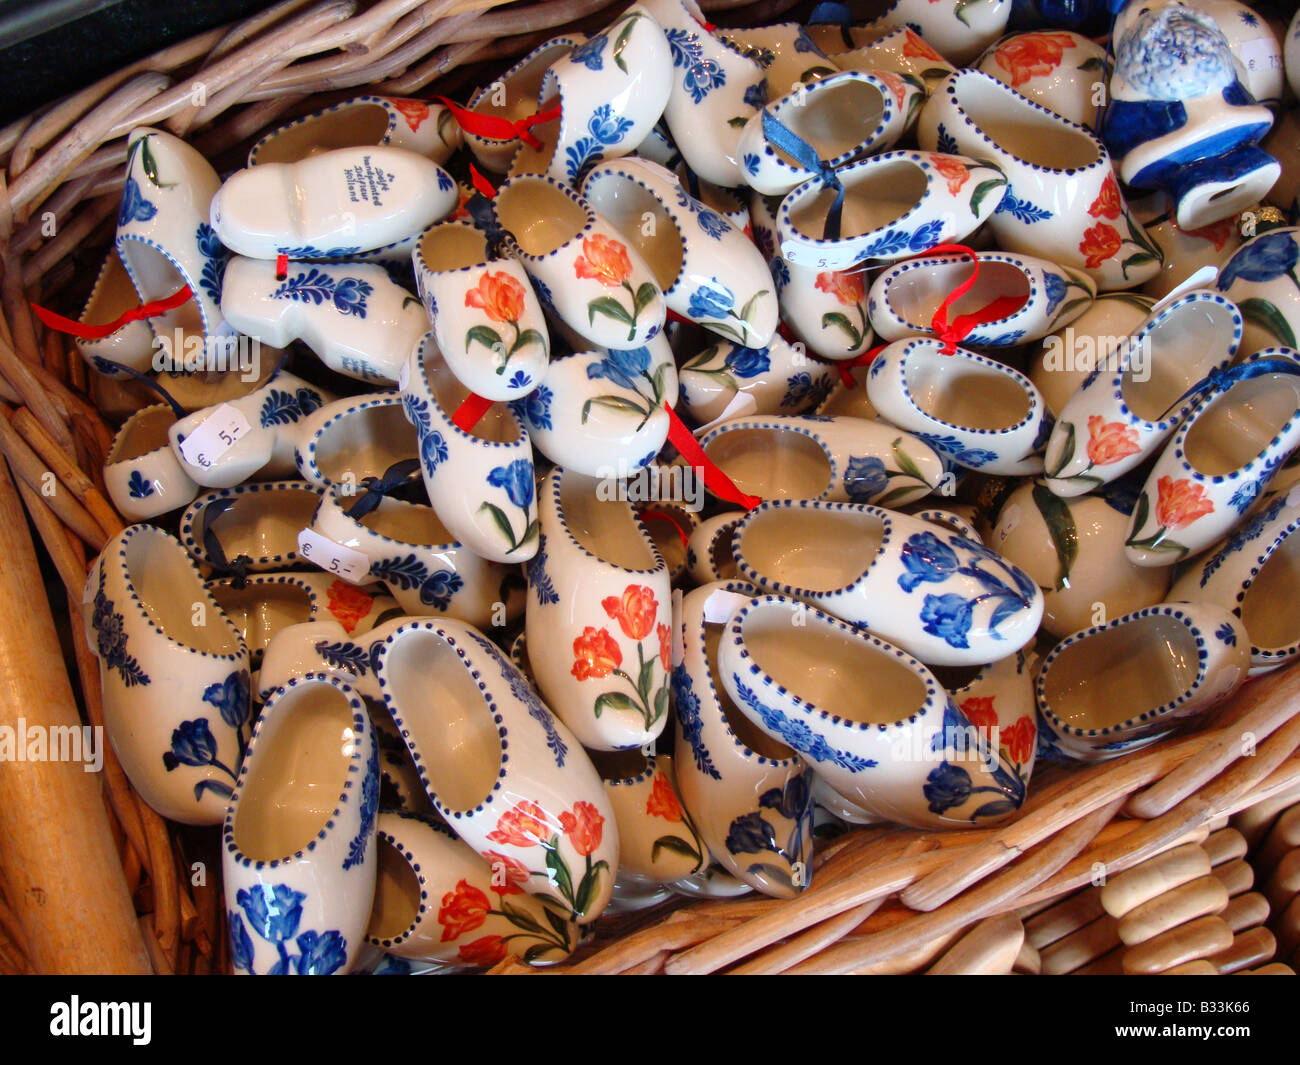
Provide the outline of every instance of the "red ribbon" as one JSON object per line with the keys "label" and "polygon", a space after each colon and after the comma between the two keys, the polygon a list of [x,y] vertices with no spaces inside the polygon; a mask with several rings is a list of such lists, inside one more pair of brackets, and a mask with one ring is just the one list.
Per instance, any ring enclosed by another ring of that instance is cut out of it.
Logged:
{"label": "red ribbon", "polygon": [[470,169],[471,182],[476,191],[486,198],[490,200],[494,199],[497,191],[488,180],[472,163]]}
{"label": "red ribbon", "polygon": [[192,298],[192,289],[187,285],[164,298],[142,304],[125,312],[114,321],[100,325],[83,323],[64,317],[32,302],[31,307],[37,318],[47,327],[82,339],[97,340],[108,336],[127,324],[162,314],[183,304]]}
{"label": "red ribbon", "polygon": [[275,265],[275,272],[276,280],[284,280],[287,275],[289,261],[287,254],[281,253],[276,256]]}
{"label": "red ribbon", "polygon": [[706,488],[717,498],[737,504],[747,510],[751,510],[763,502],[761,497],[749,495],[741,491],[713,461],[709,459],[691,431],[681,420],[675,411],[665,402],[664,406],[669,418],[668,440],[691,466],[702,471]]}
{"label": "red ribbon", "polygon": [[464,132],[489,139],[502,140],[519,139],[535,150],[541,150],[542,144],[531,132],[532,126],[556,119],[561,115],[561,106],[557,105],[549,109],[518,120],[512,121],[496,115],[481,114],[458,104],[446,97],[436,96],[436,100],[446,106]]}
{"label": "red ribbon", "polygon": [[492,405],[493,401],[477,394],[470,393],[460,404],[452,416],[453,423],[464,432],[470,433]]}
{"label": "red ribbon", "polygon": [[684,546],[689,546],[689,532],[668,512],[653,508],[639,508],[638,514],[642,521],[657,519],[667,522],[674,528]]}

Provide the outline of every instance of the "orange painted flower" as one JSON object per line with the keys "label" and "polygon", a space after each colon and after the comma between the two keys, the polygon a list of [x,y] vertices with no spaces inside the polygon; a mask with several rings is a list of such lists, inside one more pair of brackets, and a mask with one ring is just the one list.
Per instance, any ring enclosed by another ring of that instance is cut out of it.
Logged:
{"label": "orange painted flower", "polygon": [[1199,238],[1213,244],[1216,251],[1222,251],[1233,231],[1234,225],[1233,219],[1225,219],[1199,228],[1182,230],[1186,235]]}
{"label": "orange painted flower", "polygon": [[1206,497],[1204,487],[1189,479],[1174,480],[1168,476],[1162,476],[1157,483],[1158,498],[1156,508],[1157,521],[1163,528],[1172,529],[1184,527],[1202,517],[1213,513],[1215,508],[1211,500]]}
{"label": "orange painted flower", "polygon": [[862,273],[854,271],[829,271],[818,274],[815,284],[816,288],[828,294],[833,294],[841,304],[853,306],[860,302],[865,297],[865,289]]}
{"label": "orange painted flower", "polygon": [[1022,765],[1032,756],[1036,743],[1036,725],[1032,717],[1026,715],[1021,717],[1010,727],[1000,731],[1000,740],[1012,762],[1017,765]]}
{"label": "orange painted flower", "polygon": [[482,926],[491,907],[488,897],[462,878],[454,889],[443,896],[437,919],[442,926],[441,942],[449,942]]}
{"label": "orange painted flower", "polygon": [[973,725],[987,733],[991,729],[997,726],[998,720],[994,705],[994,697],[987,697],[971,696],[958,705]]}
{"label": "orange painted flower", "polygon": [[622,655],[616,642],[607,630],[587,626],[579,637],[575,638],[573,645],[575,661],[571,670],[572,675],[580,681],[589,679],[606,677],[622,664]]}
{"label": "orange painted flower", "polygon": [[671,822],[680,822],[682,818],[682,811],[679,800],[665,774],[661,770],[656,772],[653,782],[651,794],[646,804],[646,815],[659,817]]}
{"label": "orange painted flower", "polygon": [[1101,221],[1084,232],[1084,240],[1079,243],[1079,249],[1086,257],[1086,266],[1091,269],[1095,269],[1118,251],[1122,243],[1119,233],[1112,227]]}
{"label": "orange painted flower", "polygon": [[604,818],[593,804],[585,801],[578,801],[572,812],[566,811],[559,815],[561,826],[577,853],[583,856],[589,856],[599,847],[602,839]]}
{"label": "orange painted flower", "polygon": [[390,98],[390,102],[404,117],[412,132],[417,131],[422,122],[429,117],[430,111],[428,104],[421,100],[406,98]]}
{"label": "orange painted flower", "polygon": [[518,280],[504,271],[485,271],[477,285],[466,293],[465,306],[483,310],[491,321],[501,323],[518,321],[524,313],[525,290]]}
{"label": "orange painted flower", "polygon": [[907,94],[906,84],[900,76],[890,71],[872,71],[875,77],[886,84],[895,99],[897,106],[901,109],[904,105]]}
{"label": "orange painted flower", "polygon": [[500,935],[488,935],[461,946],[458,951],[458,959],[467,965],[484,966],[492,966],[504,959],[507,953],[506,945]]}
{"label": "orange painted flower", "polygon": [[1093,466],[1109,465],[1137,453],[1140,449],[1137,430],[1120,422],[1106,422],[1101,415],[1091,415],[1088,420],[1089,439],[1086,447],[1089,460]]}
{"label": "orange painted flower", "polygon": [[367,615],[373,606],[374,600],[372,596],[341,579],[335,579],[327,589],[328,610],[339,622],[348,634],[352,633],[360,619]]}
{"label": "orange painted flower", "polygon": [[994,55],[995,63],[1011,75],[1011,87],[1017,88],[1033,77],[1047,75],[1053,72],[1062,60],[1064,49],[1075,47],[1074,39],[1067,33],[1031,33],[1014,37],[998,47]]}
{"label": "orange painted flower", "polygon": [[943,57],[919,35],[910,29],[906,29],[903,50],[904,57],[911,58],[920,58],[944,63]]}
{"label": "orange painted flower", "polygon": [[1122,209],[1122,205],[1118,185],[1113,173],[1107,175],[1096,199],[1089,209],[1089,214],[1095,218],[1104,218],[1115,219],[1119,217]]}
{"label": "orange painted flower", "polygon": [[649,587],[638,585],[628,585],[621,597],[610,596],[602,600],[602,606],[610,618],[616,620],[625,635],[634,640],[642,640],[652,631],[657,617],[658,603]]}
{"label": "orange painted flower", "polygon": [[520,862],[497,851],[485,851],[482,856],[488,864],[491,871],[491,887],[494,892],[502,896],[521,893],[530,876],[528,869]]}
{"label": "orange painted flower", "polygon": [[959,192],[970,176],[969,168],[957,158],[947,155],[935,155],[932,159],[932,163],[936,171],[946,179],[949,192],[954,195]]}
{"label": "orange painted flower", "polygon": [[521,847],[530,847],[550,840],[551,833],[546,823],[546,813],[535,803],[526,800],[518,802],[501,816],[495,829],[487,835],[487,839],[500,844]]}
{"label": "orange painted flower", "polygon": [[659,640],[659,655],[662,668],[667,672],[671,667],[671,653],[670,630],[667,625],[661,623],[655,626]]}
{"label": "orange painted flower", "polygon": [[623,283],[631,272],[631,264],[625,245],[599,233],[594,233],[583,239],[583,251],[575,261],[575,273],[578,278],[590,278],[607,287],[616,287]]}

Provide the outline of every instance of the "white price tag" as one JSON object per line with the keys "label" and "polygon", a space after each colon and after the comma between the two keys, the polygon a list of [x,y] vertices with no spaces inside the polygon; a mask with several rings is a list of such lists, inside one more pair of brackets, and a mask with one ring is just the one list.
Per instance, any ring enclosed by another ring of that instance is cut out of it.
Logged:
{"label": "white price tag", "polygon": [[1237,49],[1240,64],[1250,72],[1276,70],[1283,66],[1277,42],[1270,34],[1241,42]]}
{"label": "white price tag", "polygon": [[298,546],[301,557],[326,571],[342,577],[352,583],[362,583],[369,575],[369,560],[365,555],[324,536],[309,528],[305,528],[298,534]]}
{"label": "white price tag", "polygon": [[706,622],[718,624],[725,624],[749,601],[751,596],[720,589],[711,594],[705,602],[703,609],[704,618]]}
{"label": "white price tag", "polygon": [[229,403],[220,405],[207,417],[180,443],[179,448],[182,458],[191,465],[207,469],[226,453],[236,442],[250,431],[251,426],[243,412]]}
{"label": "white price tag", "polygon": [[671,662],[674,668],[682,663],[684,659],[684,634],[682,624],[682,614],[683,594],[680,589],[672,589],[671,620],[673,636],[671,647]]}

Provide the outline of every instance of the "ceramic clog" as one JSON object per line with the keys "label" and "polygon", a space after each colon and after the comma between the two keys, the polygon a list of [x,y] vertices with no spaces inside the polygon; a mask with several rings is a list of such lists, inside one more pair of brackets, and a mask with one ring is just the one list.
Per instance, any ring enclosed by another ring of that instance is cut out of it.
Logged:
{"label": "ceramic clog", "polygon": [[313,620],[321,609],[314,586],[298,574],[276,573],[207,581],[206,586],[225,615],[235,627],[249,650],[250,662],[255,671],[260,664],[266,646],[278,631],[290,625],[305,624]]}
{"label": "ceramic clog", "polygon": [[211,226],[220,242],[238,255],[271,260],[282,254],[292,259],[337,258],[378,248],[416,234],[457,208],[458,199],[455,181],[435,162],[413,152],[393,147],[333,149],[294,163],[265,163],[236,172],[223,183],[211,200]]}
{"label": "ceramic clog", "polygon": [[796,187],[783,200],[777,221],[781,255],[792,264],[819,270],[846,270],[865,261],[891,262],[927,251],[937,245],[962,240],[994,215],[1006,191],[1007,179],[997,167],[950,153],[895,151],[873,156],[840,169],[835,175],[844,192],[839,236],[827,236],[827,221],[840,194],[818,176]]}
{"label": "ceramic clog", "polygon": [[866,384],[868,396],[881,418],[915,435],[942,456],[963,467],[1001,475],[1036,474],[1042,470],[1042,460],[1035,453],[1044,445],[1053,422],[1040,395],[1027,377],[1003,363],[956,346],[949,355],[939,340],[921,338],[894,342],[880,351],[872,361]]}
{"label": "ceramic clog", "polygon": [[830,417],[818,415],[772,416],[731,418],[706,431],[699,439],[705,454],[745,493],[763,498],[817,499],[900,506],[923,497],[938,486],[945,470],[935,451],[912,434],[883,422],[844,416]]}
{"label": "ceramic clog", "polygon": [[965,717],[984,734],[990,745],[996,747],[1005,764],[1010,765],[1027,787],[1036,761],[1038,729],[1032,670],[1024,652],[1018,652],[985,666],[956,670],[935,669],[934,673],[945,686],[949,697]]}
{"label": "ceramic clog", "polygon": [[156,404],[139,410],[128,418],[114,437],[105,460],[104,482],[114,506],[128,520],[139,521],[157,517],[190,503],[198,493],[198,487],[181,466],[169,443],[168,432],[175,419],[175,414],[167,404]]}
{"label": "ceramic clog", "polygon": [[550,340],[540,303],[524,270],[517,261],[492,257],[485,235],[468,221],[438,223],[424,232],[413,255],[416,280],[438,346],[454,375],[473,393],[495,401],[518,399],[535,389],[546,372],[550,351]]}
{"label": "ceramic clog", "polygon": [[282,349],[300,338],[331,370],[373,384],[394,384],[406,354],[428,327],[416,296],[396,284],[382,266],[371,264],[294,263],[283,277],[278,275],[274,261],[234,256],[227,265],[221,307],[229,322],[242,333]]}
{"label": "ceramic clog", "polygon": [[1101,621],[1165,601],[1170,577],[1168,570],[1133,565],[1125,555],[1124,543],[1136,499],[1133,487],[1122,481],[1102,486],[1097,492],[1062,499],[1040,484],[1023,483],[1005,499],[987,542],[1000,555],[1029,575],[1044,592],[1043,630],[1060,639]]}
{"label": "ceramic clog", "polygon": [[1106,82],[1108,73],[1106,48],[1078,33],[1057,29],[1014,34],[999,41],[973,64],[979,70],[1003,82],[1022,95],[1080,126],[1094,128],[1101,111],[1095,87]]}
{"label": "ceramic clog", "polygon": [[463,143],[461,131],[450,110],[442,104],[409,98],[365,95],[338,103],[294,120],[262,136],[250,149],[247,162],[248,167],[269,163],[292,164],[326,151],[351,148],[394,147],[421,154],[439,164],[444,163]]}
{"label": "ceramic clog", "polygon": [[552,899],[580,924],[591,923],[607,905],[617,868],[619,846],[617,826],[601,780],[572,733],[555,719],[507,658],[471,626],[445,620],[411,622],[394,630],[385,639],[376,659],[383,697],[410,750],[434,806],[450,827],[478,853],[496,852],[526,893]]}
{"label": "ceramic clog", "polygon": [[809,35],[806,29],[797,22],[787,22],[766,26],[724,29],[719,33],[724,42],[737,48],[748,57],[756,61],[765,71],[766,90],[769,97],[795,90],[798,86],[810,84],[837,73],[837,65],[830,61]]}
{"label": "ceramic clog", "polygon": [[976,266],[967,258],[955,255],[925,256],[888,267],[871,283],[868,310],[872,327],[886,342],[919,335],[934,335],[932,322],[944,299],[978,269],[973,287],[948,307],[947,317],[950,322],[965,314],[975,314],[990,305],[1007,310],[1001,317],[979,323],[959,342],[966,347],[1005,347],[1041,338],[1085,313],[1097,293],[1091,277],[1032,256],[997,253],[978,253]]}
{"label": "ceramic clog", "polygon": [[661,734],[668,719],[671,592],[667,566],[630,504],[598,494],[595,479],[559,467],[547,475],[540,488],[541,537],[536,555],[526,568],[529,585],[525,617],[530,661],[542,695],[586,748],[594,750],[615,750],[646,746]]}
{"label": "ceramic clog", "polygon": [[719,670],[719,649],[729,615],[759,590],[745,581],[711,582],[686,594],[680,610],[681,661],[673,668],[672,689],[678,724],[675,740],[675,764],[680,793],[707,848],[728,872],[763,893],[778,898],[791,898],[809,885],[811,874],[813,773],[790,746],[766,734],[737,709],[724,685]]}
{"label": "ceramic clog", "polygon": [[628,159],[597,165],[583,181],[582,192],[600,216],[609,220],[629,244],[648,263],[668,309],[744,346],[765,347],[772,341],[778,321],[778,303],[768,268],[752,242],[729,221],[687,193],[673,174],[645,160]]}
{"label": "ceramic clog", "polygon": [[208,221],[208,205],[221,183],[215,170],[197,150],[169,133],[140,126],[129,134],[126,174],[117,221],[115,247],[141,301],[162,300],[188,285],[193,299],[147,320],[155,335],[174,336],[175,332],[201,334],[208,345],[230,333],[220,310],[222,278],[228,253]]}
{"label": "ceramic clog", "polygon": [[533,964],[549,964],[564,960],[578,943],[578,932],[565,913],[543,899],[524,894],[519,884],[529,873],[505,855],[479,855],[437,821],[399,812],[386,812],[379,815],[377,832],[378,870],[374,905],[367,934],[370,943],[400,958],[441,961],[466,966],[489,967],[511,955]]}
{"label": "ceramic clog", "polygon": [[874,813],[905,825],[931,828],[994,822],[1014,813],[1024,802],[1025,784],[967,717],[958,710],[932,673],[916,659],[872,635],[784,597],[769,595],[741,607],[726,624],[718,648],[718,669],[723,686],[738,709],[771,738],[795,749],[838,794]]}
{"label": "ceramic clog", "polygon": [[754,412],[758,414],[797,414],[813,410],[827,396],[838,377],[832,364],[811,358],[779,336],[766,348],[748,348],[726,341],[715,341],[682,364],[680,373],[681,405],[698,422],[706,423],[722,416],[739,395],[752,396]]}
{"label": "ceramic clog", "polygon": [[179,535],[182,544],[196,562],[222,568],[240,558],[246,572],[262,572],[283,569],[299,563],[298,533],[308,525],[321,497],[320,489],[299,481],[278,481],[248,484],[206,493],[198,497],[181,515]]}
{"label": "ceramic clog", "polygon": [[864,34],[870,36],[905,26],[912,29],[952,63],[960,65],[971,62],[1004,32],[1013,7],[1010,0],[895,0],[863,27]]}
{"label": "ceramic clog", "polygon": [[[848,51],[834,50],[830,53],[834,64],[842,69],[852,69],[900,78],[909,86],[919,86],[922,95],[916,100],[917,107],[956,68],[910,27],[902,27]],[[914,113],[907,119],[909,128],[916,118]]]}
{"label": "ceramic clog", "polygon": [[861,270],[824,270],[796,265],[783,259],[775,259],[772,264],[772,272],[779,296],[783,317],[793,333],[816,355],[835,361],[848,360],[862,354],[873,345],[876,339],[867,314],[865,275]]}
{"label": "ceramic clog", "polygon": [[757,506],[737,525],[732,544],[740,576],[766,591],[796,597],[880,636],[929,664],[951,666],[991,662],[1014,653],[1034,637],[1043,613],[1043,594],[1029,576],[981,544],[950,533],[930,523],[878,507],[821,501],[775,500]]}
{"label": "ceramic clog", "polygon": [[1149,607],[1066,637],[1043,661],[1035,684],[1041,720],[1058,736],[1089,749],[1146,736],[1207,710],[1224,700],[1245,681],[1250,663],[1249,638],[1241,621],[1224,609],[1210,604],[1173,603]]}
{"label": "ceramic clog", "polygon": [[88,576],[83,603],[90,645],[99,659],[105,729],[124,771],[141,797],[163,817],[186,824],[218,825],[224,816],[245,742],[244,729],[249,720],[249,653],[241,637],[202,582],[198,570],[177,541],[161,529],[135,524],[111,539]]}
{"label": "ceramic clog", "polygon": [[[653,500],[637,507],[637,515],[667,566],[670,582],[675,585],[686,575],[688,568],[688,554],[690,537],[699,523],[697,512],[691,508],[690,501],[680,504],[664,500]],[[671,476],[671,467],[657,467],[657,475],[665,479]],[[698,505],[702,505],[703,491],[701,487]]]}
{"label": "ceramic clog", "polygon": [[690,536],[687,552],[687,564],[690,577],[698,585],[721,580],[732,580],[737,573],[735,560],[730,549],[735,527],[744,515],[744,511],[727,511],[706,519],[700,523]]}
{"label": "ceramic clog", "polygon": [[[74,340],[83,359],[99,373],[112,377],[125,376],[118,366],[125,366],[142,373],[150,371],[157,351],[154,335],[147,321],[137,320],[126,323],[105,337],[93,339],[79,337]],[[126,312],[138,307],[140,300],[115,246],[109,251],[77,321],[85,325],[103,325],[116,321]]]}
{"label": "ceramic clog", "polygon": [[1300,276],[1296,273],[1300,259],[1300,227],[1273,228],[1245,241],[1223,266],[1215,283],[1218,290],[1241,307],[1246,318],[1240,352],[1243,357],[1276,345],[1296,348],[1300,334]]}
{"label": "ceramic clog", "polygon": [[256,975],[328,975],[348,973],[362,944],[373,901],[377,867],[374,838],[379,797],[377,750],[374,733],[359,697],[348,685],[316,674],[277,690],[256,722],[222,834],[222,877],[229,923],[232,971]]}
{"label": "ceramic clog", "polygon": [[[328,676],[347,684],[372,705],[382,699],[371,653],[376,647],[367,634],[353,639],[334,618],[319,618],[315,620],[284,626],[276,631],[263,650],[261,665],[255,680],[258,699],[265,701],[279,688],[312,675]],[[376,639],[382,645],[382,636],[395,627],[394,622],[411,620],[394,618],[375,629]]]}
{"label": "ceramic clog", "polygon": [[417,433],[421,469],[429,499],[447,531],[471,551],[494,562],[518,562],[530,559],[537,549],[537,512],[533,452],[529,434],[508,405],[493,405],[469,432],[454,424],[453,415],[469,393],[451,371],[430,334],[411,352],[403,398],[407,417]]}
{"label": "ceramic clog", "polygon": [[1151,279],[1160,269],[1160,251],[1133,216],[1118,187],[1106,147],[1089,130],[1028,99],[988,74],[968,69],[952,76],[926,101],[918,121],[918,142],[926,149],[960,153],[999,166],[1009,184],[991,220],[991,231],[1002,250],[1040,256],[1057,264],[1088,272],[1102,291],[1132,287]]}
{"label": "ceramic clog", "polygon": [[[648,12],[664,31],[672,59],[672,83],[664,114],[666,123],[689,168],[703,178],[723,187],[733,187],[743,182],[738,145],[740,128],[765,102],[764,67],[707,25],[707,19],[696,0],[643,0],[629,10]],[[702,125],[710,130],[710,137],[698,136]]]}
{"label": "ceramic clog", "polygon": [[1292,349],[1266,349],[1239,365],[1260,375],[1245,377],[1201,397],[1150,470],[1131,522],[1125,550],[1130,561],[1141,566],[1169,566],[1212,545],[1241,521],[1246,511],[1269,486],[1275,472],[1300,444],[1300,356]]}
{"label": "ceramic clog", "polygon": [[1212,292],[1201,290],[1186,294],[1157,311],[1084,382],[1062,409],[1045,449],[1046,485],[1059,496],[1072,497],[1119,477],[1142,462],[1180,425],[1196,401],[1187,391],[1233,359],[1242,338],[1242,316],[1234,304]]}
{"label": "ceramic clog", "polygon": [[497,220],[506,232],[505,250],[526,268],[543,302],[576,332],[596,346],[630,348],[646,344],[663,326],[667,309],[653,269],[606,218],[600,215],[583,196],[544,175],[525,174],[512,177],[499,188],[494,203]]}
{"label": "ceramic clog", "polygon": [[1144,294],[1160,299],[1205,267],[1221,268],[1241,245],[1240,231],[1235,219],[1224,219],[1201,228],[1184,230],[1178,226],[1166,195],[1158,194],[1153,198],[1155,210],[1144,214],[1140,205],[1135,205],[1135,210],[1151,238],[1160,246],[1163,256],[1162,272],[1141,287]]}
{"label": "ceramic clog", "polygon": [[347,397],[324,405],[309,413],[297,427],[295,457],[300,475],[312,484],[322,488],[338,484],[358,491],[367,477],[380,478],[396,464],[416,457],[419,453],[419,442],[415,429],[406,416],[403,395],[395,390]]}
{"label": "ceramic clog", "polygon": [[266,386],[288,356],[283,350],[263,345],[250,343],[242,366],[230,365],[226,368],[186,370],[179,365],[160,360],[163,369],[154,375],[154,379],[180,407],[188,413],[243,398]]}
{"label": "ceramic clog", "polygon": [[885,819],[846,799],[827,784],[824,778],[813,772],[814,823],[814,832],[817,838],[822,838],[821,833],[826,823],[825,819],[828,815],[836,822],[844,822],[835,826],[842,831],[846,825],[871,825],[881,823]]}

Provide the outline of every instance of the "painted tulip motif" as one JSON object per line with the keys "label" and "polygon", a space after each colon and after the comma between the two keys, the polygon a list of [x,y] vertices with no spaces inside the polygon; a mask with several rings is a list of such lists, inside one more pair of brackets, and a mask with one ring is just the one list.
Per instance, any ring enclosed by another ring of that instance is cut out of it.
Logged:
{"label": "painted tulip motif", "polygon": [[418,99],[393,97],[388,100],[403,117],[412,133],[418,131],[419,127],[430,114],[430,109],[427,103]]}
{"label": "painted tulip motif", "polygon": [[488,473],[487,482],[490,486],[503,490],[511,504],[523,513],[524,529],[516,538],[514,525],[503,509],[487,501],[480,505],[480,510],[487,511],[509,544],[511,552],[517,551],[539,535],[539,523],[535,518],[530,522],[528,517],[535,493],[535,477],[533,463],[526,459],[516,459],[506,466],[495,467]]}
{"label": "painted tulip motif", "polygon": [[1095,218],[1117,219],[1123,209],[1117,182],[1113,174],[1109,174],[1105,179],[1097,198],[1090,207],[1088,213]]}
{"label": "painted tulip motif", "polygon": [[509,952],[506,945],[513,939],[523,938],[535,941],[524,954],[524,961],[530,962],[550,949],[556,948],[565,953],[572,949],[569,940],[567,918],[544,903],[549,927],[545,927],[527,912],[509,903],[506,897],[522,890],[515,870],[521,871],[525,882],[529,873],[520,863],[490,851],[485,857],[493,869],[491,888],[497,898],[495,906],[486,894],[463,879],[441,899],[436,921],[442,926],[441,942],[451,942],[482,927],[489,916],[501,916],[521,931],[512,934],[482,936],[458,947],[458,959],[466,965],[491,966],[504,959]]}
{"label": "painted tulip motif", "polygon": [[1011,726],[1004,728],[1000,726],[994,696],[971,696],[960,703],[959,708],[976,728],[982,732],[990,741],[996,740],[1000,751],[1014,766],[1019,775],[1021,766],[1033,755],[1037,739],[1037,728],[1033,719],[1027,715],[1018,718]]}
{"label": "painted tulip motif", "polygon": [[483,311],[490,321],[511,327],[514,335],[509,346],[498,332],[489,326],[480,324],[469,328],[464,343],[467,350],[475,340],[501,358],[495,372],[503,375],[511,357],[529,343],[536,343],[547,349],[547,340],[538,330],[531,328],[521,330],[519,324],[525,310],[525,288],[517,279],[503,271],[495,272],[488,270],[481,275],[477,285],[465,292],[465,306]]}
{"label": "painted tulip motif", "polygon": [[970,170],[961,160],[951,155],[935,154],[931,160],[935,170],[946,180],[948,191],[955,196],[970,177]]}
{"label": "painted tulip motif", "polygon": [[650,861],[654,862],[662,851],[667,850],[692,858],[696,864],[696,870],[706,865],[707,853],[693,822],[683,806],[665,772],[657,768],[652,783],[651,791],[646,803],[645,811],[647,816],[659,818],[674,825],[679,825],[690,834],[691,841],[676,833],[668,833],[657,838],[652,845]]}
{"label": "painted tulip motif", "polygon": [[634,290],[627,279],[633,270],[625,244],[599,233],[593,233],[583,239],[583,251],[575,258],[574,268],[577,279],[593,279],[606,288],[623,287],[631,298],[631,310],[613,296],[598,297],[588,302],[589,322],[593,322],[597,314],[605,315],[629,326],[628,340],[636,337],[636,322],[641,312],[654,301],[658,291],[652,282],[644,282]]}
{"label": "painted tulip motif", "polygon": [[[542,808],[529,800],[521,800],[500,816],[496,828],[486,836],[492,842],[524,849],[539,847],[544,853],[545,871],[528,869],[529,875],[541,877],[554,887],[568,904],[575,918],[584,915],[595,897],[601,873],[610,871],[604,859],[593,863],[590,856],[599,848],[603,837],[604,817],[594,805],[585,801],[577,801],[571,810],[562,811],[558,816],[558,826],[552,826]],[[585,858],[585,869],[576,884],[567,860],[558,852],[562,835],[577,854]],[[542,930],[529,927],[529,932],[536,936]],[[567,932],[564,932],[564,950],[568,949]],[[510,878],[494,876],[494,882]]]}
{"label": "painted tulip motif", "polygon": [[[1188,553],[1187,547],[1167,537],[1167,531],[1183,528],[1214,512],[1214,504],[1207,496],[1204,486],[1189,478],[1174,479],[1166,475],[1158,478],[1155,511],[1157,529],[1151,536],[1138,539],[1131,538],[1125,541],[1127,546],[1177,552],[1180,558]],[[1144,527],[1150,513],[1150,499],[1145,490],[1139,497],[1131,527],[1137,532]]]}
{"label": "painted tulip motif", "polygon": [[[594,700],[593,713],[598,719],[606,708],[641,712],[647,731],[665,714],[669,695],[663,654],[668,644],[668,626],[657,623],[659,604],[650,587],[633,584],[627,586],[621,596],[606,597],[601,604],[607,615],[618,624],[624,636],[635,642],[638,660],[635,677],[623,669],[623,655],[618,643],[606,628],[586,627],[573,643],[574,662],[570,672],[579,682],[616,676],[627,683],[635,695],[613,690],[602,693]],[[648,654],[643,641],[652,635],[655,642]],[[660,684],[655,688],[656,663],[661,667]]]}
{"label": "painted tulip motif", "polygon": [[[769,289],[761,289],[751,295],[740,309],[736,310],[736,294],[715,276],[698,287],[690,294],[687,315],[691,320],[705,322],[711,331],[718,332],[742,346],[752,323],[752,316],[759,300],[768,294]],[[741,324],[732,325],[730,319]]]}
{"label": "painted tulip motif", "polygon": [[[1071,479],[1099,484],[1103,483],[1103,478],[1089,473],[1094,467],[1111,465],[1138,453],[1140,446],[1137,430],[1121,422],[1107,422],[1101,415],[1091,415],[1088,420],[1088,440],[1085,446],[1089,461],[1087,466]],[[1062,422],[1066,433],[1065,442],[1054,468],[1046,473],[1048,477],[1057,477],[1073,459],[1076,449],[1076,428],[1071,422]]]}
{"label": "painted tulip motif", "polygon": [[998,47],[994,54],[994,61],[1011,76],[1010,85],[1016,89],[1034,77],[1050,75],[1062,62],[1065,49],[1075,47],[1075,40],[1067,33],[1034,33],[1014,37]]}
{"label": "painted tulip motif", "polygon": [[[1103,262],[1118,254],[1127,244],[1135,249],[1121,263],[1122,274],[1127,278],[1130,268],[1162,259],[1162,253],[1140,225],[1136,224],[1124,207],[1117,182],[1113,174],[1108,174],[1087,213],[1100,221],[1085,230],[1077,250],[1085,256],[1085,265],[1090,269],[1099,268]],[[1122,221],[1127,232],[1125,236],[1105,219]]]}
{"label": "painted tulip motif", "polygon": [[360,589],[340,579],[335,579],[327,588],[328,611],[343,627],[347,634],[351,634],[361,619],[369,613],[374,603],[373,597]]}
{"label": "painted tulip motif", "polygon": [[640,398],[641,404],[625,394],[606,394],[594,396],[584,402],[581,417],[583,424],[587,422],[592,406],[601,406],[641,414],[638,431],[662,405],[664,400],[668,362],[664,361],[651,372],[652,354],[647,346],[633,349],[610,350],[604,357],[589,364],[587,368],[587,376],[589,380],[605,379]]}
{"label": "painted tulip motif", "polygon": [[[1276,231],[1263,234],[1245,243],[1225,264],[1216,283],[1218,291],[1225,292],[1239,279],[1256,284],[1264,284],[1285,276],[1300,290],[1300,279],[1296,272],[1300,257],[1300,248],[1291,232]],[[1276,304],[1265,298],[1252,296],[1236,300],[1244,318],[1263,329],[1285,346],[1296,348],[1297,340],[1292,324]]]}
{"label": "painted tulip motif", "polygon": [[1112,226],[1100,222],[1085,230],[1083,239],[1079,245],[1079,251],[1085,255],[1085,265],[1091,269],[1099,268],[1103,262],[1116,254],[1122,245],[1122,240],[1119,234]]}
{"label": "painted tulip motif", "polygon": [[844,312],[831,311],[822,315],[822,328],[838,328],[848,336],[850,349],[859,347],[870,328],[865,307],[866,291],[862,273],[858,271],[828,271],[817,274],[815,286],[818,290],[834,296],[841,305],[852,308],[858,319],[858,324],[854,324]]}

